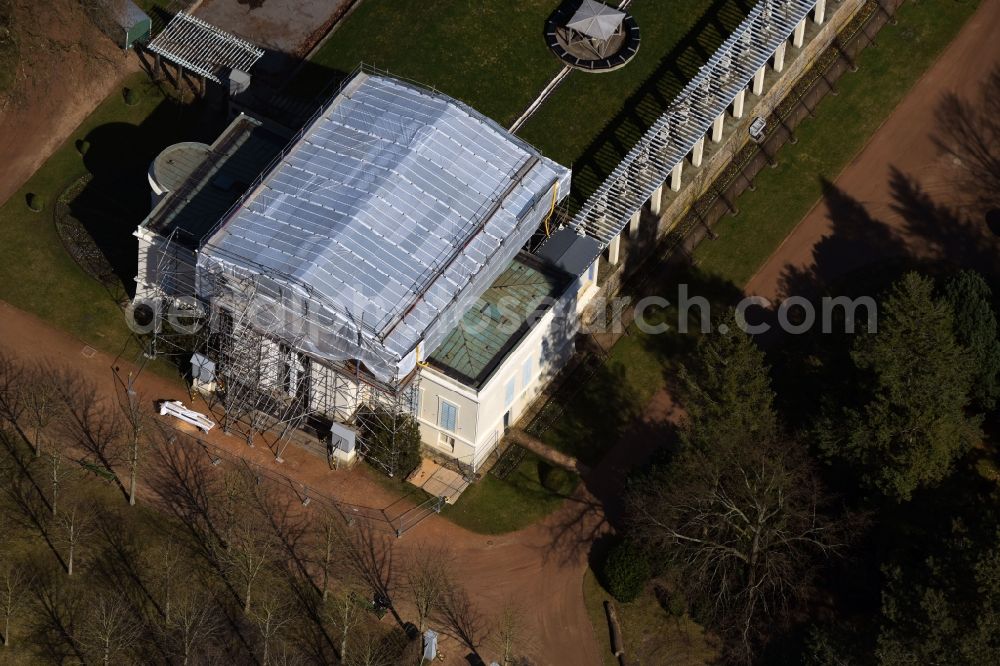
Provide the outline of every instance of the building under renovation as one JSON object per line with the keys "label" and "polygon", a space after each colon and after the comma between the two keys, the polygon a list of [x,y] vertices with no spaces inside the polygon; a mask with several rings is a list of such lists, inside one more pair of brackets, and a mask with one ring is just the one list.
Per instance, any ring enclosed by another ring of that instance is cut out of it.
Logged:
{"label": "building under renovation", "polygon": [[[599,243],[570,229],[557,232],[533,255],[524,249],[569,189],[571,173],[469,107],[447,97],[389,77],[358,72],[294,138],[245,115],[238,116],[213,144],[185,143],[169,147],[149,168],[155,208],[137,230],[139,249],[136,304],[158,311],[157,351],[195,352],[194,383],[214,395],[221,426],[250,440],[267,432],[276,442],[300,428],[332,443],[339,456],[351,457],[356,442],[362,455],[387,438],[368,436],[374,422],[391,434],[403,412],[415,415],[426,447],[475,471],[534,394],[573,352],[578,310],[594,291]],[[378,456],[392,474],[392,456]]]}

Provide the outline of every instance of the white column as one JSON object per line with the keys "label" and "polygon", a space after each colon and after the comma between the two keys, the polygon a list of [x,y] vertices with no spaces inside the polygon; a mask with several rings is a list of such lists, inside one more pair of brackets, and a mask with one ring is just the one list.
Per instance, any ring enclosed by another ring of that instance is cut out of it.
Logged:
{"label": "white column", "polygon": [[683,161],[679,161],[672,169],[670,180],[670,187],[672,191],[676,192],[680,190],[682,181],[682,175]]}
{"label": "white column", "polygon": [[805,19],[802,19],[796,27],[793,33],[793,46],[797,48],[803,47],[806,23]]}
{"label": "white column", "polygon": [[743,117],[743,111],[746,89],[744,88],[734,97],[732,114],[735,119],[739,119]]}
{"label": "white column", "polygon": [[725,113],[723,112],[714,120],[712,131],[712,142],[718,143],[721,139],[723,134]]}
{"label": "white column", "polygon": [[629,227],[629,236],[634,237],[638,233],[641,216],[641,210],[637,210],[630,218]]}
{"label": "white column", "polygon": [[765,72],[765,66],[762,66],[755,74],[753,81],[752,91],[755,96],[760,96],[763,91]]}
{"label": "white column", "polygon": [[703,152],[705,140],[703,135],[695,144],[692,150],[692,163],[694,167],[700,167],[703,159]]}
{"label": "white column", "polygon": [[780,73],[784,67],[784,60],[787,41],[783,41],[776,50],[774,54],[774,61],[773,65],[774,71]]}
{"label": "white column", "polygon": [[826,0],[817,0],[815,7],[814,18],[814,22],[818,24],[822,24],[825,20],[825,16]]}
{"label": "white column", "polygon": [[659,216],[661,209],[663,183],[654,190],[649,202],[650,212],[654,215]]}
{"label": "white column", "polygon": [[620,240],[620,235],[616,235],[609,245],[608,248],[608,260],[610,265],[617,265],[619,262]]}

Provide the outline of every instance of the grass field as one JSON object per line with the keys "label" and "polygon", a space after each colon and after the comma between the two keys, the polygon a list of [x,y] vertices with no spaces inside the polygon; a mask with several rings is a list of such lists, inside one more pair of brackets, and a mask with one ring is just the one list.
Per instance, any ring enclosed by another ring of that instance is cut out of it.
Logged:
{"label": "grass field", "polygon": [[[102,179],[115,177],[103,171],[113,162],[139,170],[127,182],[144,179],[152,142],[178,135],[168,121],[149,128],[148,121],[166,103],[161,93],[140,74],[125,82],[139,92],[138,104],[127,106],[120,90],[105,100],[28,181],[0,209],[0,299],[33,313],[104,351],[118,352],[126,336],[124,320],[118,305],[104,287],[81,269],[66,252],[55,229],[53,213],[58,196],[67,186],[88,173],[101,172]],[[121,202],[114,194],[108,198],[112,206],[121,203],[115,225],[121,236],[118,251],[107,247],[108,254],[123,256],[125,247],[135,246],[130,233],[143,217],[124,200],[134,200],[136,194],[123,192]],[[42,196],[45,208],[42,212],[32,212],[25,203],[29,193]],[[81,156],[76,147],[76,140],[85,138],[92,144],[87,156]],[[139,192],[148,200],[148,186]],[[105,235],[108,230],[95,230],[95,235]]]}
{"label": "grass field", "polygon": [[739,286],[744,285],[764,263],[783,240],[821,197],[823,180],[834,181],[839,173],[861,149],[912,86],[933,62],[977,7],[978,2],[906,2],[898,11],[898,26],[887,25],[878,35],[878,47],[866,49],[858,60],[859,73],[847,73],[838,84],[840,95],[825,98],[811,118],[796,129],[797,145],[785,145],[779,154],[777,168],[763,170],[756,180],[756,191],[744,193],[739,200],[739,215],[722,219],[715,228],[720,239],[699,245],[694,255],[700,267]]}
{"label": "grass field", "polygon": [[455,505],[447,506],[441,514],[458,525],[475,532],[485,534],[500,534],[521,529],[539,520],[553,511],[566,499],[546,489],[541,483],[540,472],[541,460],[529,453],[509,477],[503,480],[489,474],[466,490]]}
{"label": "grass field", "polygon": [[[686,615],[679,617],[671,616],[662,608],[653,591],[651,582],[635,601],[628,603],[614,602],[622,631],[625,651],[630,663],[655,664],[670,664],[674,666],[696,666],[713,663],[717,656],[702,628]],[[584,576],[583,584],[585,601],[596,639],[601,651],[604,666],[618,666],[619,662],[611,652],[609,627],[603,602],[613,598],[601,585],[592,570],[588,569]]]}
{"label": "grass field", "polygon": [[639,0],[629,7],[641,30],[641,46],[637,57],[621,70],[603,74],[573,73],[522,128],[520,136],[538,147],[547,155],[574,168],[574,198],[581,199],[592,192],[671,102],[709,57],[744,18],[753,3],[745,0],[677,0],[667,3]]}

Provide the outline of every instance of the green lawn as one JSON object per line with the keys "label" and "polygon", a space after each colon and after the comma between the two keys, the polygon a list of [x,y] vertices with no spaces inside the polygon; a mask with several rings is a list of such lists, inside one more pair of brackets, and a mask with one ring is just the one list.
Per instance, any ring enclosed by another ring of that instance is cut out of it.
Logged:
{"label": "green lawn", "polygon": [[[651,582],[635,601],[628,603],[614,602],[623,636],[625,652],[631,662],[654,664],[670,664],[674,666],[696,666],[715,663],[717,654],[704,630],[686,614],[680,617],[671,616],[662,608],[653,591]],[[605,666],[617,666],[619,662],[614,656],[610,647],[610,633],[603,601],[614,599],[601,585],[592,570],[588,569],[584,575],[583,584],[586,607]]]}
{"label": "green lawn", "polygon": [[639,0],[629,7],[641,30],[641,45],[637,57],[623,69],[603,74],[573,73],[524,126],[519,134],[555,160],[574,167],[574,197],[581,200],[598,185],[661,114],[708,58],[743,19],[752,3],[739,0],[673,0],[668,3]]}
{"label": "green lawn", "polygon": [[847,73],[838,84],[840,95],[827,97],[819,106],[813,119],[808,119],[796,131],[798,144],[784,146],[778,156],[779,167],[762,171],[756,182],[756,191],[744,193],[739,200],[740,213],[734,217],[726,217],[716,225],[719,240],[700,244],[694,255],[700,267],[737,285],[743,286],[765,262],[783,240],[821,197],[823,180],[832,181],[861,149],[909,90],[957,33],[979,3],[948,0],[940,2],[907,2],[899,9],[897,26],[887,25],[878,35],[878,48],[868,48],[860,55],[858,73]]}
{"label": "green lawn", "polygon": [[592,466],[620,439],[624,428],[641,414],[654,393],[665,385],[667,359],[663,358],[648,337],[633,327],[611,350],[607,361],[589,378],[570,377],[552,397],[562,408],[560,415],[540,436],[541,440],[559,450],[575,457]]}
{"label": "green lawn", "polygon": [[544,21],[558,4],[552,0],[521,0],[514,2],[494,0],[364,0],[317,53],[291,90],[302,92],[332,78],[352,71],[362,62],[441,91],[466,102],[505,126],[510,125],[560,68],[558,60],[547,50],[542,36]]}
{"label": "green lawn", "polygon": [[500,534],[524,528],[554,511],[565,499],[542,486],[539,474],[542,462],[530,452],[507,479],[502,480],[490,474],[485,475],[481,481],[470,486],[455,504],[444,508],[442,515],[460,526],[475,532],[485,534]]}

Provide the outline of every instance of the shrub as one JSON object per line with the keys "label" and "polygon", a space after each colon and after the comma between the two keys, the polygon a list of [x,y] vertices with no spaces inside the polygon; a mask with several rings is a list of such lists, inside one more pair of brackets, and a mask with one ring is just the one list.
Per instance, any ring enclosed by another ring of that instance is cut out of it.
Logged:
{"label": "shrub", "polygon": [[551,492],[558,495],[570,495],[575,489],[578,482],[578,477],[574,474],[562,468],[554,466],[541,461],[539,472],[540,481],[545,488]]}
{"label": "shrub", "polygon": [[45,206],[45,199],[41,194],[33,193],[29,193],[26,197],[26,203],[29,209],[35,212],[41,212]]}
{"label": "shrub", "polygon": [[81,156],[86,155],[90,148],[90,142],[84,139],[78,139],[75,143],[76,149]]}
{"label": "shrub", "polygon": [[615,545],[610,551],[604,561],[602,574],[605,586],[609,593],[619,601],[625,603],[633,601],[639,596],[645,584],[650,578],[650,566],[644,554],[629,541],[622,541]]}
{"label": "shrub", "polygon": [[405,478],[418,467],[421,461],[421,438],[418,424],[411,414],[393,414],[382,408],[368,408],[359,415],[360,435],[362,439],[361,449],[368,461],[390,476]]}
{"label": "shrub", "polygon": [[683,616],[686,612],[687,608],[686,601],[679,590],[671,591],[661,585],[658,584],[654,586],[654,593],[660,606],[672,617],[678,618]]}
{"label": "shrub", "polygon": [[139,101],[140,97],[138,92],[131,88],[126,87],[123,91],[123,95],[124,101],[128,106],[132,106],[136,105]]}

